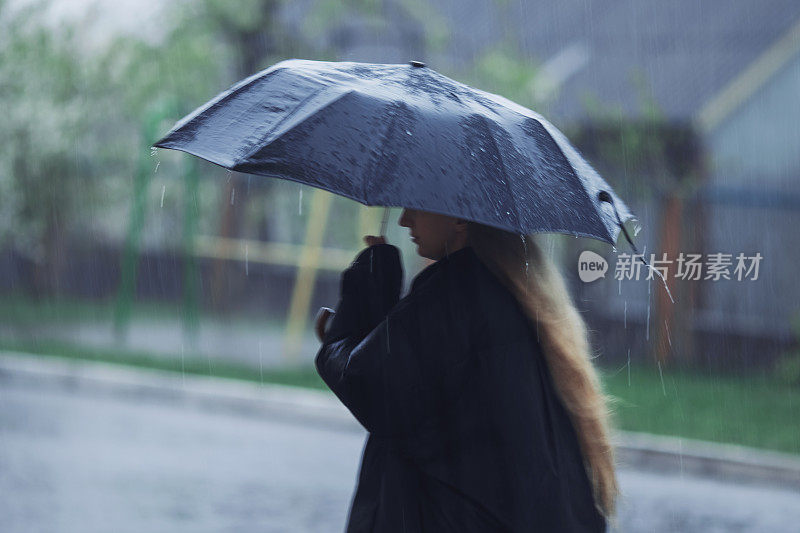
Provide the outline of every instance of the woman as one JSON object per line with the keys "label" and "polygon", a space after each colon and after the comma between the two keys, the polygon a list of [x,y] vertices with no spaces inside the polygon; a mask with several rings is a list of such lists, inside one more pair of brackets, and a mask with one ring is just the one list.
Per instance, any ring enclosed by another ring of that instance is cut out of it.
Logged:
{"label": "woman", "polygon": [[569,298],[562,279],[531,238],[439,214],[405,209],[398,224],[408,228],[421,256],[437,260],[417,275],[407,296],[399,299],[403,276],[398,250],[379,237],[365,237],[368,246],[341,276],[341,299],[329,325],[323,316],[316,323],[324,341],[316,357],[316,370],[369,433],[347,524],[347,532],[451,532],[604,531],[613,512],[617,488],[611,447],[608,436],[606,406],[592,362],[585,325]]}

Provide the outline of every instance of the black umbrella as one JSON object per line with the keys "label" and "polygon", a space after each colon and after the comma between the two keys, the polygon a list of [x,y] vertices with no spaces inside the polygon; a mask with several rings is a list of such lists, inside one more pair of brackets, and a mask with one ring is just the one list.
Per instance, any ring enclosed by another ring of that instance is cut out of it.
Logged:
{"label": "black umbrella", "polygon": [[233,171],[282,178],[324,189],[371,206],[406,207],[458,217],[519,233],[553,232],[590,237],[614,244],[623,222],[633,217],[631,212],[555,126],[533,111],[500,96],[475,89],[444,76],[416,61],[409,64],[379,64],[286,60],[241,81],[183,119],[155,146],[188,152]]}

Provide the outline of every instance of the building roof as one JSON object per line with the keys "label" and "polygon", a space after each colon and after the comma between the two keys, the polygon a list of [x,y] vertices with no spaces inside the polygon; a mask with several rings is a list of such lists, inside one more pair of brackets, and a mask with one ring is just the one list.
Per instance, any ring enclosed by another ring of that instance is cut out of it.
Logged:
{"label": "building roof", "polygon": [[554,0],[497,2],[493,11],[488,10],[485,2],[474,0],[432,0],[448,23],[451,35],[448,51],[469,62],[487,45],[510,37],[518,42],[523,55],[543,66],[559,86],[557,95],[546,112],[555,119],[576,120],[586,116],[585,97],[590,95],[606,106],[618,106],[626,117],[641,115],[643,98],[652,97],[668,120],[681,121],[694,119],[744,71],[788,35],[791,52],[796,56],[800,50],[800,3],[796,0],[704,0],[602,0]]}

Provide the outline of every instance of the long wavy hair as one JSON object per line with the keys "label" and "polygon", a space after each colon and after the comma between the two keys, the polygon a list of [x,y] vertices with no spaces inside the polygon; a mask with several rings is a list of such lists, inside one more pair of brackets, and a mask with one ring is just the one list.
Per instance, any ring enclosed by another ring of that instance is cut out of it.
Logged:
{"label": "long wavy hair", "polygon": [[543,253],[536,234],[522,235],[475,223],[468,222],[467,242],[481,260],[513,294],[537,331],[544,356],[558,395],[566,409],[575,428],[587,473],[592,486],[595,506],[607,518],[613,518],[619,491],[615,471],[614,450],[609,437],[611,397],[605,396],[593,362],[586,324],[571,300],[564,280],[557,268]]}

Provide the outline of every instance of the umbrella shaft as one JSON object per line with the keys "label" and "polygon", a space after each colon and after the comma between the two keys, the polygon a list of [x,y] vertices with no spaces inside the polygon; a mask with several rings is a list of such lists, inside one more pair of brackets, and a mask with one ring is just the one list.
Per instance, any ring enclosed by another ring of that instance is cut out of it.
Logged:
{"label": "umbrella shaft", "polygon": [[390,207],[385,207],[379,235],[385,237],[388,220],[390,211]]}

